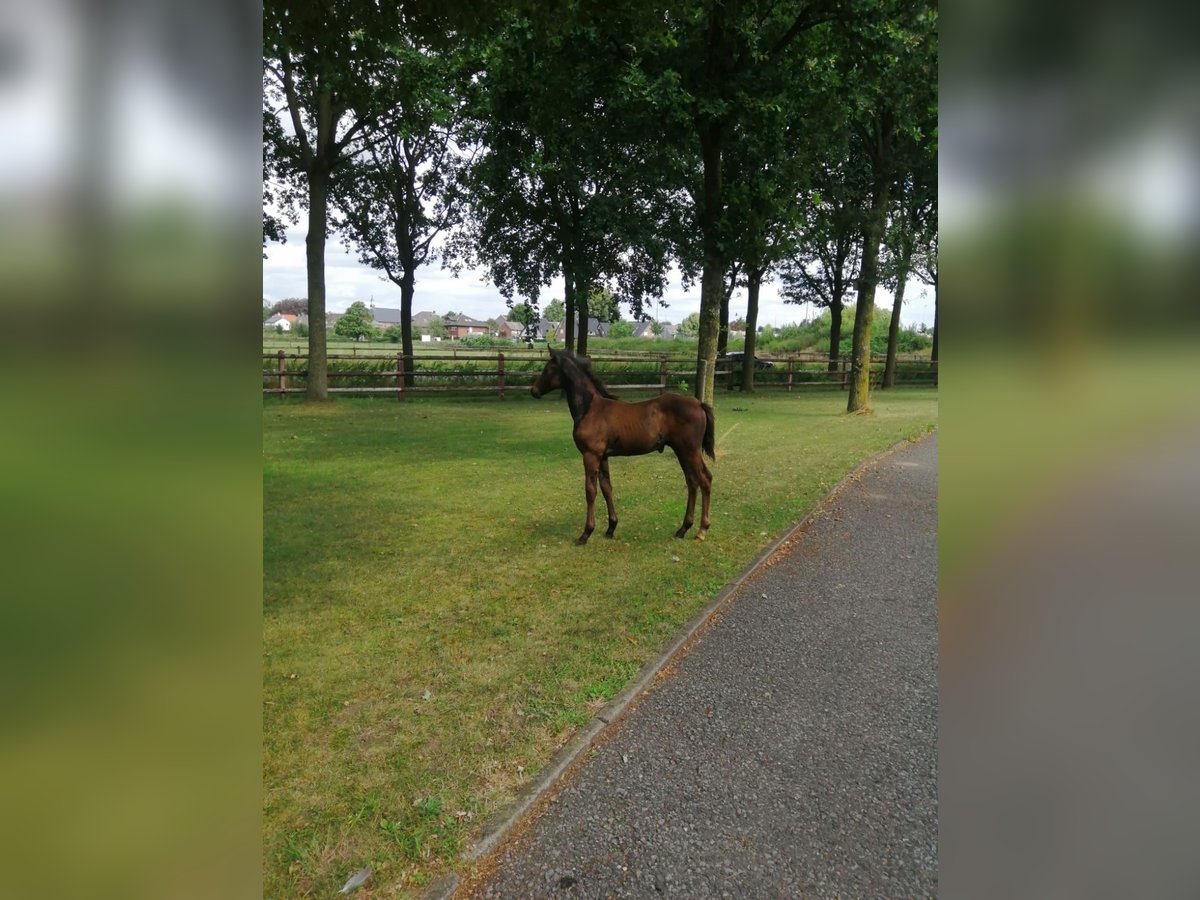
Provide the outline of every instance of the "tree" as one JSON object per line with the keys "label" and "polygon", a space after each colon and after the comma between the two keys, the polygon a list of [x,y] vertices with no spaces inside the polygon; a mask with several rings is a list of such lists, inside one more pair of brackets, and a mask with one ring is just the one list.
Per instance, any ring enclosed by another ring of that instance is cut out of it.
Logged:
{"label": "tree", "polygon": [[[290,208],[300,203],[307,208],[306,266],[311,327],[306,395],[309,400],[325,400],[328,396],[324,254],[329,222],[330,185],[336,169],[344,163],[347,147],[388,106],[387,87],[395,82],[389,46],[397,31],[399,6],[350,0],[332,5],[309,0],[266,0],[263,12],[264,98],[264,140],[268,145],[264,158],[276,183],[282,185],[275,200]],[[278,126],[277,115],[286,112],[291,134]]]}
{"label": "tree", "polygon": [[837,371],[840,353],[842,312],[846,296],[857,277],[861,256],[862,226],[861,202],[866,190],[862,185],[863,166],[848,155],[839,161],[824,166],[806,203],[800,237],[789,260],[782,267],[782,293],[787,303],[810,303],[830,310],[832,326],[828,354],[828,371]]}
{"label": "tree", "polygon": [[878,260],[895,173],[897,136],[920,143],[935,132],[937,117],[937,9],[909,0],[881,0],[879,14],[854,20],[851,51],[844,55],[853,89],[855,135],[869,163],[871,186],[863,230],[862,261],[860,265],[847,411],[853,412],[869,410],[870,383],[870,342],[873,299],[879,277]]}
{"label": "tree", "polygon": [[589,313],[601,322],[614,323],[621,321],[619,302],[611,291],[602,287],[594,286],[590,292],[588,302]]}
{"label": "tree", "polygon": [[[463,203],[461,177],[471,155],[459,148],[470,70],[466,56],[456,48],[438,49],[404,29],[390,47],[401,83],[395,90],[394,103],[363,131],[355,152],[334,183],[333,193],[344,216],[335,220],[349,245],[356,247],[363,262],[383,272],[401,291],[400,322],[402,350],[406,357],[413,355],[412,314],[417,269],[435,259],[434,240],[458,223]],[[413,366],[408,365],[405,376],[406,386],[414,386]]]}
{"label": "tree", "polygon": [[307,315],[308,311],[308,301],[304,298],[285,298],[274,303],[270,308],[270,314],[281,313],[300,315]]}
{"label": "tree", "polygon": [[612,323],[607,336],[614,338],[628,338],[633,336],[634,328],[633,323],[622,321],[617,321]]}
{"label": "tree", "polygon": [[[844,106],[840,94],[840,83],[824,31],[815,31],[797,40],[793,50],[803,53],[808,63],[802,67],[784,65],[757,73],[760,80],[770,80],[767,88],[754,92],[775,98],[770,103],[753,105],[755,126],[740,125],[729,135],[725,165],[728,178],[726,218],[730,227],[725,246],[747,289],[745,356],[754,358],[761,285],[768,280],[781,261],[791,256],[799,239],[805,207],[824,158],[839,150],[844,137]],[[741,390],[754,391],[755,366],[743,366]],[[727,329],[727,304],[722,304],[722,329]],[[725,337],[720,335],[717,351],[721,350]]]}
{"label": "tree", "polygon": [[555,322],[561,322],[565,314],[565,307],[562,299],[555,299],[546,305],[543,311],[543,315],[547,320]]}
{"label": "tree", "polygon": [[936,231],[937,163],[928,134],[924,142],[907,146],[901,156],[905,161],[907,171],[897,180],[897,196],[889,226],[885,233],[886,262],[883,267],[884,283],[894,290],[894,300],[890,318],[884,375],[881,386],[885,389],[895,386],[897,352],[900,333],[900,316],[907,282],[914,268],[918,246],[928,246],[933,239],[931,228]]}
{"label": "tree", "polygon": [[440,317],[436,317],[428,323],[427,332],[430,337],[436,339],[441,340],[448,339],[449,333],[444,319]]}
{"label": "tree", "polygon": [[333,329],[338,336],[351,340],[358,340],[372,337],[376,332],[372,315],[365,303],[356,300],[338,320]]}
{"label": "tree", "polygon": [[565,288],[563,317],[569,346],[586,353],[589,300],[594,285],[612,290],[638,314],[645,296],[660,296],[665,279],[668,244],[662,224],[669,208],[661,143],[646,139],[653,126],[652,111],[625,77],[639,56],[628,36],[656,16],[639,3],[620,2],[599,7],[570,6],[557,15],[513,15],[489,51],[484,77],[480,78],[475,140],[484,147],[471,172],[471,221],[455,245],[459,259],[484,266],[506,298],[518,294],[537,300],[539,289],[561,273]]}
{"label": "tree", "polygon": [[676,331],[680,336],[690,338],[698,335],[700,328],[700,312],[692,313],[681,321]]}
{"label": "tree", "polygon": [[[931,333],[932,342],[930,363],[936,367],[938,360],[938,291],[937,287],[938,253],[938,235],[935,210],[934,219],[931,225],[931,234],[929,242],[921,247],[918,255],[918,259],[915,270],[922,282],[932,287],[934,291],[934,320]],[[935,385],[937,376],[935,371]]]}
{"label": "tree", "polygon": [[666,17],[667,35],[655,35],[662,51],[647,50],[659,67],[654,87],[689,122],[693,147],[698,150],[702,179],[691,199],[698,228],[701,281],[697,367],[705,376],[697,379],[695,395],[706,403],[712,399],[721,304],[730,263],[729,241],[734,229],[727,218],[723,161],[728,141],[749,110],[756,113],[776,102],[787,102],[789,79],[772,77],[788,67],[803,67],[809,58],[795,46],[798,37],[838,16],[837,0],[810,0],[801,4],[756,0],[733,4],[718,0],[694,0]]}

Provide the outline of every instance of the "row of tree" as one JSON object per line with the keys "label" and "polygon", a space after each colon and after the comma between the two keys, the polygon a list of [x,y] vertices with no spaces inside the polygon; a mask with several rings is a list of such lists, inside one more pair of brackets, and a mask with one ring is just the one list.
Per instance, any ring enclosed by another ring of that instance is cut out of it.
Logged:
{"label": "row of tree", "polygon": [[[870,320],[877,285],[894,285],[893,333],[909,277],[936,285],[937,10],[928,0],[693,0],[648,4],[627,0],[595,4],[579,0],[378,4],[364,0],[267,0],[264,10],[264,236],[280,236],[284,218],[307,214],[310,398],[325,397],[324,248],[331,228],[368,263],[401,287],[402,349],[412,353],[411,319],[416,269],[436,259],[453,268],[481,267],[508,299],[536,305],[541,288],[561,276],[567,345],[586,353],[588,320],[604,302],[623,302],[641,319],[646,301],[661,296],[672,263],[700,288],[696,395],[711,401],[716,356],[725,349],[730,294],[740,285],[748,289],[746,352],[752,354],[760,286],[777,274],[789,299],[831,307],[836,324],[848,292],[856,291],[850,410],[868,406]],[[831,363],[841,335],[832,335]]]}

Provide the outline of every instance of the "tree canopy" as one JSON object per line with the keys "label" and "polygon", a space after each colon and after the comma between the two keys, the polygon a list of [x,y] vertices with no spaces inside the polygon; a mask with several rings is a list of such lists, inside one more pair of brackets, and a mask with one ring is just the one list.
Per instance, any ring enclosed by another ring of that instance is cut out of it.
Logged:
{"label": "tree canopy", "polygon": [[682,0],[655,7],[628,0],[598,5],[567,0],[550,10],[527,3],[374,5],[354,0],[330,10],[309,0],[270,0],[264,14],[264,235],[281,235],[280,218],[308,209],[309,306],[315,319],[309,364],[315,373],[323,356],[323,233],[330,221],[359,255],[401,287],[401,339],[411,353],[411,304],[419,266],[439,261],[455,270],[480,268],[513,307],[537,305],[545,286],[561,276],[565,294],[547,304],[543,316],[565,322],[571,347],[586,352],[588,316],[617,322],[624,306],[635,321],[660,299],[671,264],[702,287],[697,316],[697,396],[711,398],[715,353],[724,343],[730,297],[738,284],[748,288],[748,343],[754,340],[758,287],[778,273],[787,299],[836,309],[853,304],[869,319],[875,283],[896,283],[902,266],[924,272],[930,222],[936,222],[936,191],[922,175],[921,233],[905,251],[900,199],[918,189],[909,147],[922,146],[936,160],[936,8],[918,0]]}
{"label": "tree canopy", "polygon": [[355,301],[337,321],[333,329],[337,335],[346,339],[355,340],[372,337],[376,332],[372,313],[362,301]]}

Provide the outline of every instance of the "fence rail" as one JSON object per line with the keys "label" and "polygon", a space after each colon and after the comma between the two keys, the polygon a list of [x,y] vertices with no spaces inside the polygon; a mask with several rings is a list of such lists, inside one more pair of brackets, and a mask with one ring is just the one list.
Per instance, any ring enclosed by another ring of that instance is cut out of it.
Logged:
{"label": "fence rail", "polygon": [[[411,393],[489,392],[504,400],[506,389],[530,387],[548,356],[544,351],[461,351],[452,353],[388,354],[328,354],[328,379],[366,379],[369,383],[328,387],[329,393],[358,394],[394,393],[401,402]],[[611,389],[665,392],[676,386],[686,392],[698,373],[694,357],[634,352],[594,354],[591,359],[599,375]],[[755,377],[755,389],[847,388],[851,370],[848,356],[840,356],[835,369],[829,369],[827,353],[795,353],[776,357],[759,356]],[[263,353],[263,359],[274,363],[263,368],[263,394],[283,397],[305,391],[307,353],[279,351]],[[897,362],[897,384],[937,384],[937,362],[903,356]],[[732,392],[741,386],[742,362],[729,358],[717,358],[714,382]],[[871,376],[873,384],[882,382],[884,356],[872,355]],[[482,369],[473,367],[477,363],[494,365]],[[644,378],[652,371],[653,382]],[[375,362],[376,368],[361,368]],[[343,361],[352,365],[341,369]]]}

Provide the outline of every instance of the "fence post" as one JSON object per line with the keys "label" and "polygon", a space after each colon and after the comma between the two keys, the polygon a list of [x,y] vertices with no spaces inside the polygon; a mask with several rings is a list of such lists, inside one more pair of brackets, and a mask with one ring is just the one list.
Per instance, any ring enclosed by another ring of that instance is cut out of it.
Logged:
{"label": "fence post", "polygon": [[728,367],[727,376],[727,391],[733,392],[734,388],[734,371],[735,367],[731,358],[727,355],[725,358],[725,363]]}
{"label": "fence post", "polygon": [[660,395],[665,394],[667,387],[667,361],[665,355],[660,355]]}
{"label": "fence post", "polygon": [[285,350],[279,349],[277,356],[278,391],[282,399],[285,396],[287,391],[285,385]]}
{"label": "fence post", "polygon": [[787,391],[791,391],[793,386],[794,364],[794,357],[789,355],[787,362]]}
{"label": "fence post", "polygon": [[840,360],[841,390],[847,390],[847,358],[844,354],[840,356]]}
{"label": "fence post", "polygon": [[405,382],[405,360],[402,352],[397,354],[396,374],[397,382],[398,402],[404,400]]}
{"label": "fence post", "polygon": [[499,398],[503,401],[505,390],[505,359],[503,351],[498,351],[498,367],[499,389]]}

